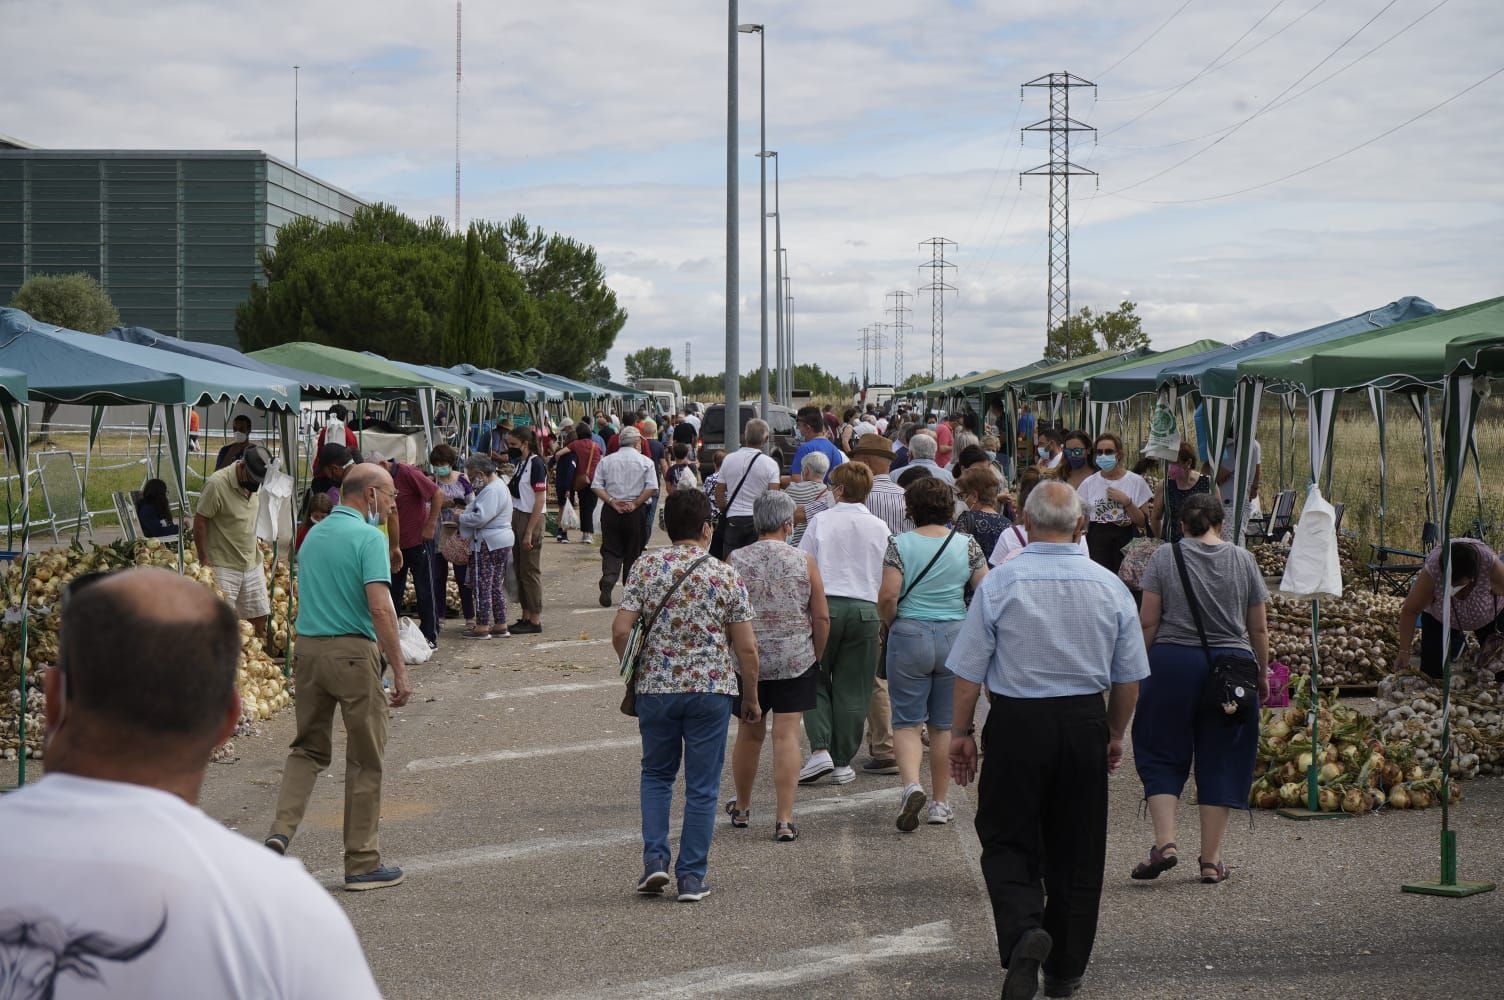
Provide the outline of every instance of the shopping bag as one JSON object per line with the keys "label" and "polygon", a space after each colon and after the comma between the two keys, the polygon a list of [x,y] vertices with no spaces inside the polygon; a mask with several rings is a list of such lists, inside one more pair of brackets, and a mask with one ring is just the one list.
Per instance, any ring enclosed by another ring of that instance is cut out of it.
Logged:
{"label": "shopping bag", "polygon": [[1279,591],[1283,596],[1307,601],[1324,596],[1340,597],[1344,591],[1337,540],[1335,510],[1323,497],[1319,488],[1312,484],[1296,526]]}
{"label": "shopping bag", "polygon": [[566,499],[559,515],[559,527],[561,531],[579,530],[581,522],[571,499]]}
{"label": "shopping bag", "polygon": [[421,664],[426,662],[433,656],[433,651],[418,625],[409,617],[402,617],[399,623],[399,642],[402,648],[404,661],[408,664]]}

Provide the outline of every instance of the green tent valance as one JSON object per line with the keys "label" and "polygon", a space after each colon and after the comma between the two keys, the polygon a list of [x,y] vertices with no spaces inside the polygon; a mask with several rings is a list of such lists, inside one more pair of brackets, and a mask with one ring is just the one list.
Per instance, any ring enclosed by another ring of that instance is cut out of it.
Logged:
{"label": "green tent valance", "polygon": [[353,380],[360,386],[363,396],[376,398],[423,389],[440,388],[434,379],[412,373],[382,358],[312,342],[291,342],[249,353],[248,357],[291,368]]}

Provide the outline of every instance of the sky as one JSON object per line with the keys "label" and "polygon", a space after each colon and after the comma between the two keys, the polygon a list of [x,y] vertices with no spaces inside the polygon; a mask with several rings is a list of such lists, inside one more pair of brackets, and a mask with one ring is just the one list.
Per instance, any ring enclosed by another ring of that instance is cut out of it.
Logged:
{"label": "sky", "polygon": [[[862,370],[859,328],[892,321],[890,291],[913,294],[899,370],[890,332],[868,363],[874,383],[932,369],[932,306],[920,243],[936,236],[955,241],[944,313],[944,375],[1029,364],[1043,353],[1047,289],[1048,179],[1018,175],[1049,160],[1044,136],[1019,131],[1048,117],[1047,92],[1019,86],[1046,73],[1069,72],[1098,86],[1071,91],[1070,117],[1098,131],[1072,135],[1071,160],[1100,176],[1071,179],[1071,307],[1136,302],[1153,348],[1299,330],[1415,294],[1448,308],[1504,293],[1499,112],[1504,100],[1503,68],[1504,6],[1490,0],[1155,0],[1132,4],[1077,0],[745,0],[737,20],[766,24],[767,147],[779,153],[777,195],[796,311],[796,358],[844,375]],[[595,245],[628,319],[607,362],[618,379],[628,351],[668,345],[680,370],[721,372],[725,358],[728,4],[701,0],[557,0],[531,4],[470,2],[463,11],[462,221],[524,214],[533,223]],[[293,160],[293,64],[299,64],[299,165],[335,185],[417,216],[454,216],[455,4],[425,0],[193,3],[176,0],[0,0],[8,53],[0,132],[51,148],[252,148]],[[759,363],[759,35],[739,34],[739,344],[743,372]]]}

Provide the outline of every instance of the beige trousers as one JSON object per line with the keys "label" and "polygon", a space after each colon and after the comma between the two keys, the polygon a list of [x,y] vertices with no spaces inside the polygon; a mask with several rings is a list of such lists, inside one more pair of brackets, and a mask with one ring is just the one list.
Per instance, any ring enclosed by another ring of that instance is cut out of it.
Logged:
{"label": "beige trousers", "polygon": [[317,637],[299,636],[295,646],[296,716],[297,730],[284,769],[276,816],[271,832],[291,839],[301,823],[318,774],[331,763],[333,718],[338,707],[347,731],[344,817],[345,874],[364,874],[380,866],[378,834],[384,749],[387,733],[388,709],[382,686],[383,660],[375,642],[360,636]]}

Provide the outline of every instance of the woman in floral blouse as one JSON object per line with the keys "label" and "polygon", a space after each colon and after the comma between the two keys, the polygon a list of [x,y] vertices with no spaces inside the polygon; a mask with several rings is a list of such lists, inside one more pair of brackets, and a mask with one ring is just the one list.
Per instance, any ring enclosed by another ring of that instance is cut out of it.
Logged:
{"label": "woman in floral blouse", "polygon": [[645,640],[636,678],[638,723],[643,748],[640,793],[644,846],[644,872],[638,892],[657,895],[668,883],[670,806],[681,759],[684,766],[685,804],[676,874],[678,900],[697,901],[710,892],[705,883],[733,696],[742,693],[741,720],[752,724],[761,720],[757,689],[759,664],[752,609],[747,592],[734,568],[707,555],[711,534],[710,507],[703,491],[682,489],[666,499],[664,522],[672,545],[644,553],[632,567],[611,634],[619,656],[639,618],[649,619],[667,602]]}

